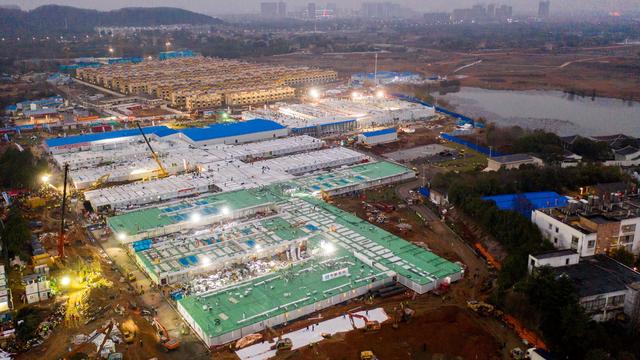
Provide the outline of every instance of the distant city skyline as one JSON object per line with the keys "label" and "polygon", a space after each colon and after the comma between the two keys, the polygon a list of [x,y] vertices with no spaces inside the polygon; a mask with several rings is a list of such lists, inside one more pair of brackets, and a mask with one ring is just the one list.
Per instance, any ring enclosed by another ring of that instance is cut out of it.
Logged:
{"label": "distant city skyline", "polygon": [[[55,1],[47,0],[0,0],[0,5],[18,5],[24,10],[29,10],[47,4],[54,4],[102,10],[111,10],[126,7],[149,7],[164,6],[181,8],[210,15],[225,14],[260,13],[260,0],[238,0],[231,2],[224,0],[112,0],[107,2],[99,0],[59,0]],[[448,11],[458,8],[470,7],[477,4],[503,4],[512,5],[515,12],[538,13],[539,0],[504,0],[500,1],[492,0],[483,1],[473,0],[398,0],[389,2],[400,4],[421,12]],[[634,11],[640,8],[640,0],[553,0],[551,5],[554,13],[601,11],[607,12],[614,11]],[[339,7],[344,8],[359,9],[364,2],[380,2],[378,1],[359,0],[325,1],[289,0],[287,4],[287,11],[307,9],[307,3],[314,2],[318,6],[330,2],[337,3]]]}

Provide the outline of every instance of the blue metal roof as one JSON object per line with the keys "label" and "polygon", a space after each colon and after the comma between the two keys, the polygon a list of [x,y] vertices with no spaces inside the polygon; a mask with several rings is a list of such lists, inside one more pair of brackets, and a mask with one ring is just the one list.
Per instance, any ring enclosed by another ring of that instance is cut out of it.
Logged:
{"label": "blue metal roof", "polygon": [[532,210],[547,208],[567,206],[569,200],[555,192],[529,192],[531,193],[513,194],[507,194],[481,197],[483,200],[494,201],[499,209],[514,211],[521,213],[526,217],[529,217]]}
{"label": "blue metal roof", "polygon": [[[136,128],[134,129],[129,129],[106,132],[95,133],[58,138],[47,139],[45,142],[48,147],[54,147],[77,144],[82,143],[93,142],[102,140],[113,139],[136,136],[140,135],[140,131]],[[142,128],[145,134],[155,134],[156,132],[167,135],[157,135],[160,136],[164,136],[169,135],[168,132],[173,131],[165,126],[154,126],[150,127],[146,127]]]}
{"label": "blue metal roof", "polygon": [[234,123],[214,124],[204,128],[189,128],[181,131],[184,135],[194,141],[204,141],[208,140],[235,136],[239,136],[256,133],[270,131],[285,129],[286,127],[271,120],[259,119],[255,119],[247,121]]}
{"label": "blue metal roof", "polygon": [[384,129],[375,131],[367,132],[363,132],[362,135],[366,137],[373,137],[387,134],[396,133],[396,129],[394,128],[386,128],[388,129]]}

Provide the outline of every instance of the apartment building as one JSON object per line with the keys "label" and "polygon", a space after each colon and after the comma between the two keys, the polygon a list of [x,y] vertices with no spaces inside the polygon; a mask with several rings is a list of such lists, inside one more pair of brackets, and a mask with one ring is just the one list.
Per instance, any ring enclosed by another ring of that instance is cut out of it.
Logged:
{"label": "apartment building", "polygon": [[[245,106],[289,99],[295,96],[295,87],[326,83],[337,80],[336,71],[256,64],[235,60],[227,60],[201,57],[171,59],[163,61],[150,60],[135,64],[116,64],[95,68],[83,68],[77,70],[76,77],[81,80],[107,88],[124,94],[147,95],[165,100],[173,107],[190,111],[208,107],[224,105],[231,106]],[[211,93],[222,94],[222,103],[218,105],[218,98]]]}
{"label": "apartment building", "polygon": [[582,257],[608,253],[612,250],[622,248],[635,254],[640,254],[640,203],[637,198],[629,198],[617,203],[599,207],[586,204],[577,205],[572,203],[568,207],[536,210],[532,213],[532,222],[536,224],[545,238],[551,242],[557,249],[573,249]]}

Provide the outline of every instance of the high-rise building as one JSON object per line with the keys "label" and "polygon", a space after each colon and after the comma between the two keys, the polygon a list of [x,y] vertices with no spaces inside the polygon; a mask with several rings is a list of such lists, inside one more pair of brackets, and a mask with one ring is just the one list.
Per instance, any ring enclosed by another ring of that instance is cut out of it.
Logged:
{"label": "high-rise building", "polygon": [[364,2],[361,9],[362,16],[370,18],[388,18],[397,17],[402,14],[402,7],[398,4],[393,3],[389,2]]}
{"label": "high-rise building", "polygon": [[541,18],[548,18],[550,15],[550,0],[543,0],[539,2],[538,17]]}
{"label": "high-rise building", "polygon": [[287,8],[287,6],[286,2],[282,1],[281,0],[278,4],[277,9],[278,7],[278,16],[281,17],[286,17],[287,13],[286,6]]}
{"label": "high-rise building", "polygon": [[489,19],[493,19],[495,16],[495,8],[496,8],[495,4],[489,4],[487,7],[487,12],[486,14]]}
{"label": "high-rise building", "polygon": [[261,15],[264,17],[276,17],[278,14],[278,3],[276,2],[262,2],[261,5]]}
{"label": "high-rise building", "polygon": [[316,17],[316,4],[314,3],[308,3],[307,10],[307,15],[309,19],[315,19]]}
{"label": "high-rise building", "polygon": [[445,12],[432,12],[430,13],[425,13],[424,16],[425,23],[429,25],[447,24],[450,23],[451,19],[451,15],[449,13]]}

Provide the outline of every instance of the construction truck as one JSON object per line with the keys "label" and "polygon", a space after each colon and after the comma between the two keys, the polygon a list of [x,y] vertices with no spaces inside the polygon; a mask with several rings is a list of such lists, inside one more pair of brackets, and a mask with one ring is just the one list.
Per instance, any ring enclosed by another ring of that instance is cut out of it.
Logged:
{"label": "construction truck", "polygon": [[181,344],[179,340],[171,338],[168,332],[165,327],[161,324],[157,318],[153,318],[152,324],[158,333],[159,337],[160,344],[164,347],[165,351],[175,350],[179,348]]}
{"label": "construction truck", "polygon": [[277,352],[282,351],[291,350],[293,345],[292,340],[289,338],[279,338],[273,346],[271,346],[271,350],[276,350]]}
{"label": "construction truck", "polygon": [[354,318],[358,318],[363,320],[365,324],[364,331],[367,332],[377,331],[380,330],[381,326],[378,320],[370,320],[365,316],[358,314],[356,314],[348,313],[353,328],[357,330],[357,326],[355,324]]}
{"label": "construction truck", "polygon": [[467,302],[468,308],[479,314],[483,316],[494,316],[501,317],[503,313],[499,310],[496,310],[494,306],[490,304],[481,301],[471,300]]}
{"label": "construction truck", "polygon": [[377,360],[377,358],[372,351],[368,350],[364,351],[363,350],[360,354],[360,360]]}

